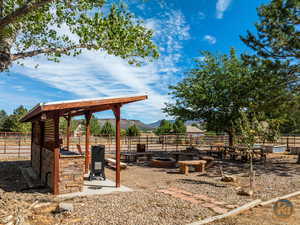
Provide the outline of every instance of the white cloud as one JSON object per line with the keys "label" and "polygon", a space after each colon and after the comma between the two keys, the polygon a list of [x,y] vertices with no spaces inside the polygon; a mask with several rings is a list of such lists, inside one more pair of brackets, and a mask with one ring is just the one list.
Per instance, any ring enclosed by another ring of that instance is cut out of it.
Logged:
{"label": "white cloud", "polygon": [[221,19],[223,18],[223,15],[226,10],[227,10],[231,2],[231,0],[218,0],[216,4],[216,18]]}
{"label": "white cloud", "polygon": [[[170,101],[167,94],[169,85],[175,83],[177,78],[174,74],[180,70],[177,64],[182,56],[183,41],[190,38],[189,29],[184,16],[181,11],[175,10],[170,10],[159,18],[153,18],[146,20],[146,27],[155,31],[154,36],[154,40],[159,48],[161,56],[159,60],[141,67],[134,67],[118,57],[107,55],[105,52],[85,51],[77,58],[64,56],[59,64],[47,61],[44,57],[34,57],[25,60],[25,67],[15,66],[14,71],[47,84],[59,90],[68,92],[81,98],[89,98],[105,96],[117,96],[148,92],[149,99],[145,101],[124,106],[123,111],[125,118],[137,119],[141,119],[146,122],[151,122],[164,117],[161,108],[164,107],[164,103]],[[64,28],[61,32],[65,34],[69,31]],[[40,64],[37,69],[34,68],[36,64]],[[61,100],[66,100],[62,94]]]}
{"label": "white cloud", "polygon": [[211,35],[206,35],[202,38],[207,41],[211,44],[215,44],[217,41],[215,37]]}

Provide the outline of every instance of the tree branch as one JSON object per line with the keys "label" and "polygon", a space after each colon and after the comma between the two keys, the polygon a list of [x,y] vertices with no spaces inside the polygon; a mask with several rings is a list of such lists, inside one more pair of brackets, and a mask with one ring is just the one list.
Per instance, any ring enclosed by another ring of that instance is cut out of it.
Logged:
{"label": "tree branch", "polygon": [[34,10],[54,1],[55,0],[37,0],[36,2],[32,3],[30,3],[30,2],[25,5],[20,7],[10,14],[0,19],[0,30],[1,30],[6,26],[10,24],[15,23],[18,18],[25,16],[32,12]]}
{"label": "tree branch", "polygon": [[30,51],[14,54],[11,56],[11,60],[14,61],[28,57],[32,57],[40,54],[57,53],[66,53],[71,50],[73,49],[86,48],[91,48],[96,47],[95,45],[79,44],[77,45],[76,45],[64,48],[49,48],[41,49]]}

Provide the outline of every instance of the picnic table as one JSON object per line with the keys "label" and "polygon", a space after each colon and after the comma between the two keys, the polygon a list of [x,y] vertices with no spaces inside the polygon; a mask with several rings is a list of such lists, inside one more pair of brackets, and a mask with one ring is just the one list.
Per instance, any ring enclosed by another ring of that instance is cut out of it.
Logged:
{"label": "picnic table", "polygon": [[190,166],[195,167],[196,172],[205,172],[205,167],[206,161],[204,160],[192,160],[188,161],[178,161],[179,166],[180,164],[180,169],[181,173],[185,173],[183,174],[188,175],[189,173],[189,168]]}

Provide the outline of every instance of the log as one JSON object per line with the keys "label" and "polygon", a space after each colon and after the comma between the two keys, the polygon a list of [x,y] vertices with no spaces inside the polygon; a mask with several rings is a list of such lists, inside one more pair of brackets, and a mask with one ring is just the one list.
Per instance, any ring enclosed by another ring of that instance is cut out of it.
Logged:
{"label": "log", "polygon": [[240,207],[230,211],[224,214],[212,217],[199,221],[189,224],[187,225],[201,225],[209,223],[217,220],[222,219],[226,217],[235,215],[240,213],[244,211],[254,207],[260,204],[261,202],[261,200],[259,199],[257,199]]}
{"label": "log", "polygon": [[[106,161],[111,167],[115,168],[116,166],[116,160],[111,158],[108,158],[104,160],[106,160]],[[122,162],[120,162],[121,169],[126,169],[127,168],[127,164]]]}
{"label": "log", "polygon": [[300,195],[300,191],[297,191],[286,195],[274,198],[267,201],[262,202],[258,205],[263,206],[264,206],[275,202],[282,199],[286,199],[297,195]]}

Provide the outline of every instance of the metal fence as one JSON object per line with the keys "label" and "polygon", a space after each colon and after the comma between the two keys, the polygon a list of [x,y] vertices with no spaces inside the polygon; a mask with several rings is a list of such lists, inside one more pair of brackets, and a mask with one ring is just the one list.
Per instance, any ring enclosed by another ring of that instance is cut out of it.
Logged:
{"label": "metal fence", "polygon": [[[149,151],[177,151],[184,150],[189,146],[196,146],[203,149],[207,148],[211,145],[218,143],[228,145],[228,136],[224,135],[206,135],[200,136],[178,135],[149,136],[127,137],[121,137],[121,151],[137,151],[137,144],[145,144],[146,150]],[[9,132],[1,133],[0,131],[0,157],[7,156],[22,157],[26,157],[30,156],[31,144],[31,133],[13,133]],[[274,143],[261,142],[257,144],[276,145],[284,145],[288,148],[296,147],[300,147],[300,135],[283,135]],[[89,143],[92,145],[100,144],[105,145],[107,153],[113,153],[115,150],[115,136],[92,136]],[[74,137],[70,137],[70,150],[77,151],[77,145],[80,145],[83,151],[85,150],[85,136],[76,136]],[[65,136],[62,136],[63,142],[63,146],[65,146],[67,142]]]}

